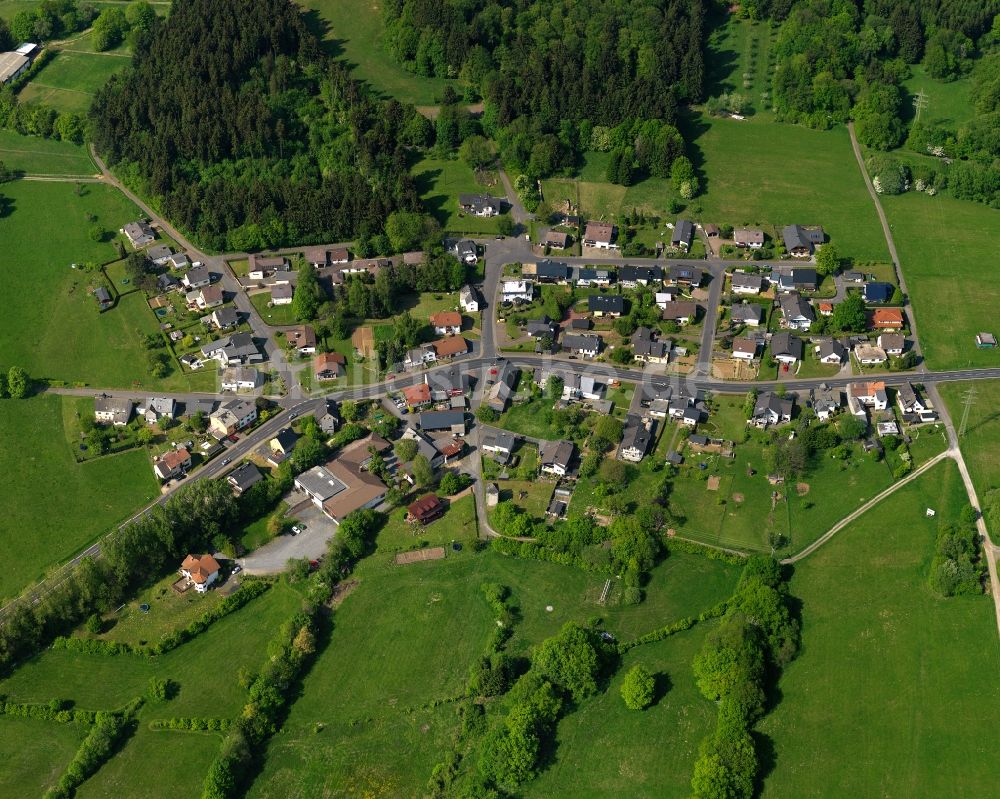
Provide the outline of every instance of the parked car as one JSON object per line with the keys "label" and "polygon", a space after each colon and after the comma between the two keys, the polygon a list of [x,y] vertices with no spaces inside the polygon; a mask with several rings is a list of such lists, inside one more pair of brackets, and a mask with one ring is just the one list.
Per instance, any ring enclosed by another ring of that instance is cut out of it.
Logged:
{"label": "parked car", "polygon": [[294,525],[291,529],[291,531],[290,531],[293,536],[298,535],[302,530],[302,528],[298,525]]}
{"label": "parked car", "polygon": [[242,571],[242,567],[239,564],[235,565],[232,571],[232,574],[237,574]]}

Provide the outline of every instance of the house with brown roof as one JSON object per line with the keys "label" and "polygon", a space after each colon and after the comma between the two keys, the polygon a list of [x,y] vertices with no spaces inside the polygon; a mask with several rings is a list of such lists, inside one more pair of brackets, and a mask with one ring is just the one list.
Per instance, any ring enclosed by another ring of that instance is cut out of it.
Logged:
{"label": "house with brown roof", "polygon": [[894,308],[877,308],[872,311],[870,328],[880,330],[900,330],[904,325],[904,317],[902,309],[893,307]]}
{"label": "house with brown roof", "polygon": [[299,325],[286,331],[285,335],[288,345],[300,355],[310,355],[316,353],[317,341],[317,337],[314,329],[308,325]]}
{"label": "house with brown roof", "polygon": [[848,385],[847,395],[848,401],[848,408],[853,415],[862,417],[866,416],[866,407],[878,411],[885,410],[888,406],[888,397],[885,381],[853,382]]}
{"label": "house with brown roof", "polygon": [[422,525],[426,525],[442,516],[446,509],[445,505],[437,495],[433,494],[429,494],[408,505],[407,510],[407,520],[413,523],[418,523]]}
{"label": "house with brown roof", "polygon": [[166,481],[176,477],[191,467],[191,456],[187,448],[178,448],[167,452],[154,461],[154,472],[158,479]]}
{"label": "house with brown roof", "polygon": [[735,245],[742,248],[758,249],[764,246],[764,231],[757,229],[753,229],[741,228],[734,230],[733,237]]}
{"label": "house with brown roof", "polygon": [[696,302],[686,301],[675,301],[666,303],[661,315],[662,319],[669,321],[673,321],[681,325],[685,325],[695,320],[697,316],[698,308]]}
{"label": "house with brown roof", "polygon": [[408,407],[413,408],[420,408],[430,405],[432,401],[430,387],[427,383],[422,383],[411,386],[404,387],[401,392]]}
{"label": "house with brown roof", "polygon": [[737,337],[733,339],[732,350],[732,357],[736,359],[751,361],[757,356],[760,345],[759,341],[755,338],[743,337]]}
{"label": "house with brown roof", "polygon": [[197,593],[205,593],[208,589],[218,578],[221,566],[211,554],[195,555],[190,553],[183,561],[179,571],[182,576],[186,577]]}
{"label": "house with brown roof", "polygon": [[568,233],[553,230],[549,230],[546,234],[544,241],[544,245],[554,249],[565,249],[570,244],[570,237]]}
{"label": "house with brown roof", "polygon": [[441,339],[432,343],[433,348],[438,359],[444,359],[466,354],[468,353],[468,344],[464,338],[460,336],[453,336],[447,338]]}
{"label": "house with brown roof", "polygon": [[313,358],[313,375],[316,380],[333,380],[343,375],[345,371],[346,359],[342,354],[334,352],[335,353],[325,353],[317,355]]}
{"label": "house with brown roof", "polygon": [[901,333],[888,332],[879,334],[877,341],[878,346],[885,351],[888,356],[898,356],[902,355],[905,349],[906,339]]}
{"label": "house with brown roof", "polygon": [[462,322],[462,318],[460,313],[456,311],[442,311],[430,316],[430,323],[433,327],[437,335],[456,335],[461,332]]}
{"label": "house with brown roof", "polygon": [[373,434],[350,444],[341,451],[338,456],[323,466],[317,466],[297,476],[294,483],[295,489],[307,496],[312,503],[337,524],[355,510],[377,507],[385,498],[388,488],[379,478],[368,470],[372,456],[369,451],[384,452],[390,447],[389,443],[380,437]]}
{"label": "house with brown roof", "polygon": [[601,249],[617,249],[618,245],[614,243],[616,238],[616,229],[615,225],[609,222],[599,221],[589,221],[586,226],[583,239],[584,245]]}

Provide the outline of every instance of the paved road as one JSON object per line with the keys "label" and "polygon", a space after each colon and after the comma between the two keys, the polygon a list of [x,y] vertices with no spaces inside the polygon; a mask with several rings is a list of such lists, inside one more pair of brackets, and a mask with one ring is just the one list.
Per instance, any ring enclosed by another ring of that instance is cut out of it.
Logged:
{"label": "paved road", "polygon": [[853,122],[848,122],[848,128],[853,152],[867,189],[874,204],[881,224],[890,256],[894,265],[900,289],[904,297],[904,307],[909,323],[914,352],[919,356],[918,371],[922,371],[926,368],[922,357],[915,313],[911,303],[902,268],[888,221],[878,195],[868,174],[859,143],[857,139]]}

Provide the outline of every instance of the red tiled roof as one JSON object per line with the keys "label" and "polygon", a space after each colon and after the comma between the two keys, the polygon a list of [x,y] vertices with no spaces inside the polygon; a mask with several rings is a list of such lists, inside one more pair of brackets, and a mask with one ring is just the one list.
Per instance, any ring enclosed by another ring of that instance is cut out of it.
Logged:
{"label": "red tiled roof", "polygon": [[413,406],[431,402],[431,395],[429,386],[424,383],[403,388],[402,392],[407,404]]}
{"label": "red tiled roof", "polygon": [[468,345],[464,338],[458,336],[438,340],[434,342],[433,346],[438,357],[448,357],[468,352]]}
{"label": "red tiled roof", "polygon": [[212,555],[208,554],[197,556],[190,554],[184,560],[181,567],[182,570],[189,573],[192,581],[199,584],[206,582],[211,575],[219,571],[220,565]]}
{"label": "red tiled roof", "polygon": [[430,317],[430,323],[436,327],[460,327],[462,321],[461,314],[455,311],[442,311]]}

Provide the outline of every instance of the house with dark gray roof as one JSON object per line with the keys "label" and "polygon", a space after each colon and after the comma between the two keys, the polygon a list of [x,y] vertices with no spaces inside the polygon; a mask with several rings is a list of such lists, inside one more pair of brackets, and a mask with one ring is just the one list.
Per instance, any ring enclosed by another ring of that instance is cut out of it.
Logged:
{"label": "house with dark gray roof", "polygon": [[669,267],[665,280],[667,284],[675,286],[687,286],[692,288],[697,287],[701,284],[704,273],[701,268],[682,264],[674,264]]}
{"label": "house with dark gray roof", "polygon": [[632,462],[640,462],[647,452],[653,437],[654,421],[644,422],[640,416],[629,414],[626,418],[622,439],[618,453],[620,459]]}
{"label": "house with dark gray roof", "polygon": [[548,259],[544,259],[535,264],[534,274],[539,283],[565,283],[569,280],[570,269],[567,264]]}
{"label": "house with dark gray roof", "polygon": [[502,210],[503,203],[501,199],[481,194],[459,194],[458,202],[460,208],[465,212],[480,217],[491,217],[500,214]]}
{"label": "house with dark gray roof", "polygon": [[771,356],[781,363],[792,364],[802,359],[803,355],[803,341],[787,332],[783,332],[774,334],[771,339]]}
{"label": "house with dark gray roof", "polygon": [[246,461],[241,464],[226,476],[226,481],[232,488],[234,494],[240,495],[258,482],[264,479],[260,471],[252,462]]}
{"label": "house with dark gray roof", "polygon": [[786,226],[783,230],[783,240],[787,252],[794,257],[808,257],[812,255],[816,245],[822,244],[825,238],[822,227],[806,227],[796,224]]}
{"label": "house with dark gray roof", "polygon": [[602,340],[600,336],[592,334],[565,334],[563,338],[562,345],[563,350],[574,354],[589,358],[594,358],[600,353],[602,345]]}
{"label": "house with dark gray roof", "polygon": [[832,365],[842,365],[849,355],[849,349],[838,339],[832,338],[822,342],[816,349],[816,354],[819,361],[825,364]]}
{"label": "house with dark gray roof", "polygon": [[748,273],[740,271],[735,271],[731,278],[731,288],[734,294],[759,294],[763,289],[764,279],[762,275],[755,273]]}
{"label": "house with dark gray roof", "polygon": [[678,219],[674,226],[671,241],[671,245],[676,248],[688,251],[692,243],[694,232],[694,226],[689,220],[683,219]]}
{"label": "house with dark gray roof", "polygon": [[540,468],[542,472],[564,477],[569,471],[575,449],[572,442],[559,440],[542,442],[539,451],[539,458]]}
{"label": "house with dark gray roof", "polygon": [[782,325],[787,328],[799,330],[808,330],[812,323],[817,319],[811,304],[795,291],[780,298],[780,308],[782,316]]}
{"label": "house with dark gray roof", "polygon": [[588,311],[595,316],[599,317],[610,316],[616,317],[621,316],[624,312],[624,301],[623,297],[616,295],[610,295],[597,294],[588,296]]}
{"label": "house with dark gray roof", "polygon": [[618,281],[624,288],[636,288],[640,285],[646,286],[663,284],[663,270],[659,265],[639,266],[625,265],[618,270]]}
{"label": "house with dark gray roof", "polygon": [[776,425],[791,421],[795,400],[791,397],[780,397],[772,392],[762,392],[757,398],[750,421],[756,427],[765,428],[772,425]]}
{"label": "house with dark gray roof", "polygon": [[753,303],[741,303],[731,306],[730,313],[731,320],[736,324],[741,324],[756,327],[762,323],[763,319],[763,311],[760,305]]}
{"label": "house with dark gray roof", "polygon": [[419,414],[418,421],[420,429],[428,431],[437,431],[446,430],[458,435],[465,435],[466,429],[465,412],[460,410],[449,410],[447,411],[427,411]]}
{"label": "house with dark gray roof", "polygon": [[547,315],[543,315],[540,319],[529,320],[526,325],[526,329],[529,336],[533,338],[539,338],[547,336],[554,338],[558,331],[558,325],[551,319]]}

